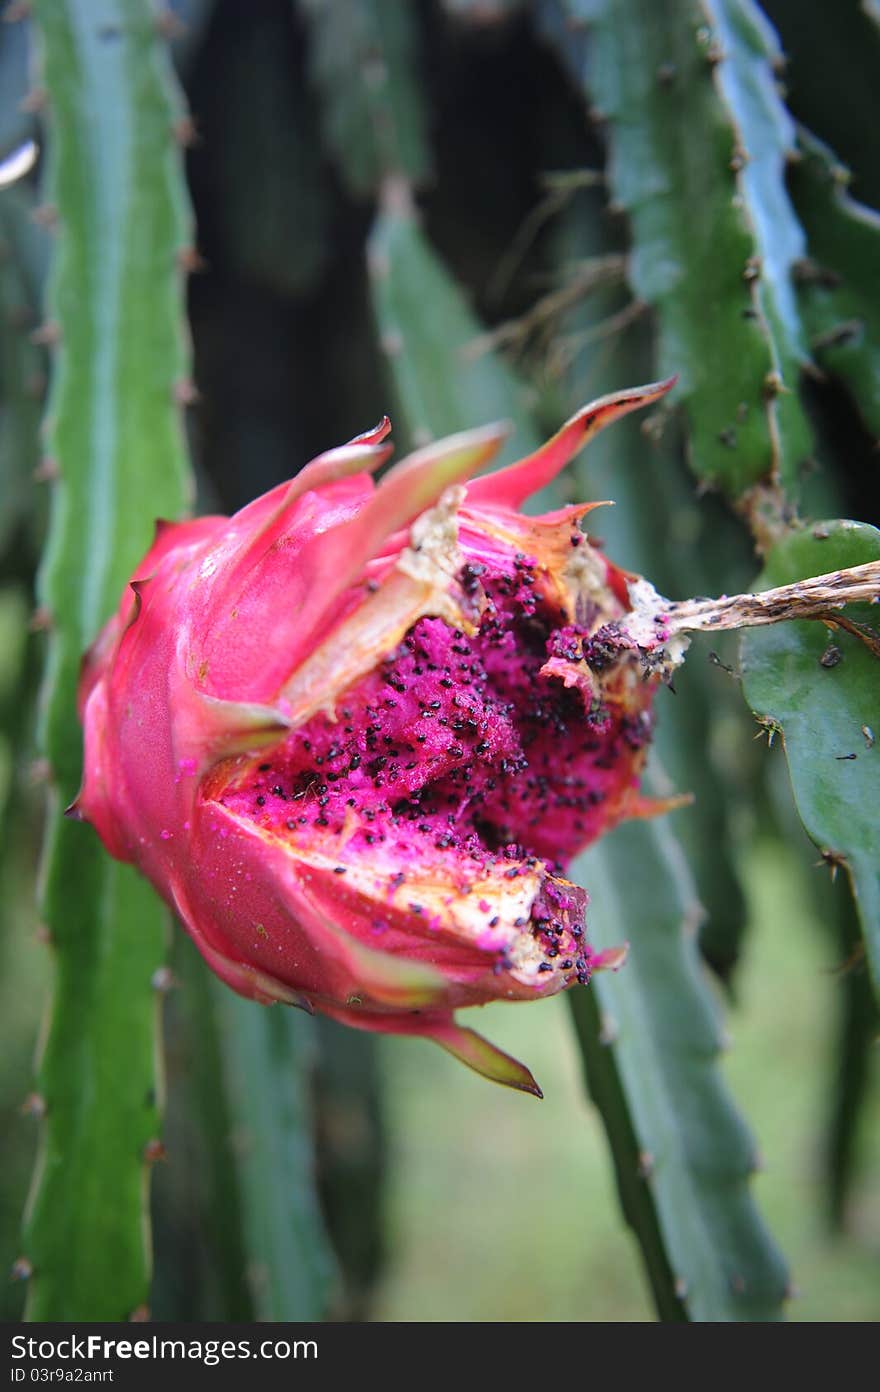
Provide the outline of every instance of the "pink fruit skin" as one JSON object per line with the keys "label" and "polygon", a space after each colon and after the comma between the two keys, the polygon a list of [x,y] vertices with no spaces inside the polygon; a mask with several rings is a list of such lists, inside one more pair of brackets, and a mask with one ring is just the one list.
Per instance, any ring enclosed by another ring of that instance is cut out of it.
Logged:
{"label": "pink fruit skin", "polygon": [[518,510],[602,424],[659,397],[672,384],[661,383],[603,399],[579,413],[539,453],[515,466],[468,481],[504,438],[498,427],[454,437],[405,460],[375,485],[371,473],[387,456],[387,420],[230,517],[158,525],[154,543],[83,665],[80,700],[85,736],[85,780],[72,812],[93,824],[111,855],[137,865],[176,913],[213,969],[235,990],[265,1004],[277,1000],[317,1009],[359,1028],[429,1036],[496,1081],[538,1093],[529,1071],[453,1021],[453,1009],[497,999],[537,999],[581,981],[622,955],[593,953],[585,935],[586,894],[564,878],[564,863],[624,816],[644,811],[638,792],[655,685],[626,661],[604,668],[593,635],[627,613],[627,580],[577,528],[586,506],[528,518]]}

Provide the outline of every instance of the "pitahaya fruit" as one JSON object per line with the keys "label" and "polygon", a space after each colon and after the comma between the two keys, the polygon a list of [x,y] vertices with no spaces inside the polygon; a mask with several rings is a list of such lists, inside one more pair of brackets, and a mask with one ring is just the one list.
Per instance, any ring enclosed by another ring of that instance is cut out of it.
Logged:
{"label": "pitahaya fruit", "polygon": [[155,541],[84,664],[80,702],[85,731],[85,777],[72,813],[92,822],[110,853],[139,867],[177,914],[211,967],[235,990],[264,1004],[279,1001],[321,1011],[358,1028],[430,1037],[487,1077],[541,1095],[529,1071],[452,1018],[457,1006],[547,997],[623,960],[623,950],[597,955],[587,940],[585,892],[564,877],[573,854],[625,817],[651,810],[637,790],[651,732],[653,695],[684,647],[668,605],[646,583],[617,569],[578,528],[590,503],[534,517],[518,511],[602,425],[663,395],[666,382],[611,395],[582,410],[536,454],[508,468],[474,479],[505,438],[499,425],[459,435],[417,451],[374,484],[370,474],[387,459],[389,422],[316,459],[298,475],[233,515],[158,526]]}

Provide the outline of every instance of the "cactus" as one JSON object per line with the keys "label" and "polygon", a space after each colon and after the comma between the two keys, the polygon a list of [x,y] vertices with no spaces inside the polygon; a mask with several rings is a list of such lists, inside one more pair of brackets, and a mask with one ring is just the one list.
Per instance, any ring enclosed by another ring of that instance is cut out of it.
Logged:
{"label": "cactus", "polygon": [[[747,581],[750,569],[747,545],[736,523],[715,498],[694,496],[681,457],[681,439],[674,422],[655,415],[643,424],[623,421],[616,437],[602,436],[576,466],[582,496],[614,499],[615,507],[597,516],[597,526],[621,560],[636,570],[653,575],[664,592],[712,592]],[[677,819],[676,834],[682,842],[705,914],[698,933],[703,953],[725,982],[731,983],[745,928],[745,901],[735,864],[733,842],[734,768],[752,767],[748,739],[736,740],[736,753],[722,762],[713,747],[713,731],[724,721],[729,729],[743,728],[740,700],[728,674],[699,655],[691,664],[673,699],[661,700],[655,741],[661,762],[674,788],[694,794],[696,810]],[[604,327],[626,315],[626,291],[621,285],[599,286],[587,299],[562,314],[554,326],[556,353],[566,365],[556,389],[565,392],[562,410],[572,409],[581,393],[600,394],[616,381],[652,374],[652,334],[643,316],[609,338]],[[602,191],[595,186],[581,189],[560,216],[553,246],[554,256],[561,267],[599,261],[622,249],[602,220]]]}
{"label": "cactus", "polygon": [[40,1156],[25,1223],[22,1260],[30,1273],[28,1315],[31,1319],[128,1319],[147,1302],[150,1263],[145,1210],[149,1164],[159,1156],[161,1081],[157,1060],[157,993],[153,981],[164,960],[166,920],[149,887],[127,869],[111,864],[79,826],[61,819],[61,810],[76,793],[80,775],[74,694],[80,658],[147,540],[156,512],[176,515],[187,501],[187,470],[178,412],[186,365],[178,292],[179,263],[190,238],[175,129],[182,113],[151,7],[140,0],[103,0],[99,9],[86,0],[48,0],[35,6],[45,85],[51,94],[52,149],[47,197],[57,210],[58,228],[48,310],[57,337],[46,446],[60,473],[53,490],[50,538],[40,584],[41,601],[52,617],[41,742],[51,768],[51,808],[45,857],[43,907],[55,961],[51,1011],[36,1084],[45,1108]]}
{"label": "cactus", "polygon": [[[843,354],[841,371],[858,391],[862,411],[870,421],[874,397],[871,294],[865,275],[875,240],[874,217],[840,201],[815,199],[816,146],[805,135],[800,138],[809,160],[794,181],[806,225],[802,228],[783,182],[785,160],[793,155],[794,128],[772,81],[781,56],[772,29],[751,0],[717,0],[704,4],[646,6],[639,0],[610,5],[601,0],[569,0],[541,8],[548,35],[608,124],[610,193],[629,215],[633,244],[627,271],[634,294],[656,308],[661,365],[672,351],[683,362],[683,395],[688,411],[690,461],[701,480],[722,486],[749,522],[760,550],[791,557],[799,546],[792,507],[799,493],[798,469],[810,447],[805,418],[797,400],[798,366],[811,364],[800,310],[828,315],[818,290],[799,302],[791,276],[811,260],[810,234],[817,239],[819,258],[853,265],[853,286],[863,287],[855,350]],[[831,795],[838,804],[847,798],[843,764],[831,776],[809,759],[795,777],[796,800],[803,809]],[[854,882],[871,957],[876,960],[877,900],[854,867]],[[796,667],[761,693],[765,714],[774,703],[787,713],[803,699],[792,683]],[[717,424],[734,383],[740,402],[729,423],[709,440],[709,421]],[[694,160],[683,136],[686,126],[707,131]],[[857,301],[845,281],[832,315]],[[743,652],[759,653],[766,638],[748,637]],[[751,309],[743,303],[742,271],[754,297]],[[691,190],[688,199],[668,198],[669,187]],[[864,553],[845,523],[840,525],[853,542],[852,555]],[[807,828],[821,839],[817,821],[806,815]],[[711,318],[699,312],[699,300],[714,307]],[[755,709],[754,681],[743,689]],[[744,251],[737,288],[732,273]],[[590,35],[589,63],[581,38]],[[708,329],[715,346],[701,339]]]}
{"label": "cactus", "polygon": [[803,130],[799,139],[801,157],[791,172],[792,196],[808,236],[810,255],[796,267],[800,309],[809,333],[812,353],[820,367],[845,382],[869,430],[876,436],[880,431],[880,312],[873,294],[880,243],[880,214],[854,200],[846,191],[850,176],[827,148]]}
{"label": "cactus", "polygon": [[[871,606],[853,606],[840,630],[833,615],[829,618],[830,633],[821,625],[790,624],[775,633],[750,634],[743,639],[742,664],[745,696],[772,738],[777,731],[782,737],[799,814],[808,833],[832,871],[842,867],[850,878],[862,926],[868,961],[876,990],[880,988],[880,841],[874,808],[880,719],[877,679],[878,639],[871,626]],[[816,523],[811,530],[795,532],[780,542],[768,558],[760,580],[773,584],[795,580],[809,573],[880,559],[880,531],[865,524],[833,521]]]}
{"label": "cactus", "polygon": [[308,27],[311,79],[319,97],[326,144],[336,159],[347,186],[356,197],[371,194],[387,174],[397,173],[418,184],[426,179],[430,165],[416,57],[416,28],[412,7],[385,0],[297,0]]}
{"label": "cactus", "polygon": [[336,1274],[335,1259],[327,1239],[314,1182],[314,1157],[309,1126],[315,1045],[314,1022],[297,1011],[257,1008],[214,983],[219,1042],[239,1129],[234,1141],[243,1221],[242,1227],[255,1315],[259,1320],[316,1320],[326,1315]]}
{"label": "cactus", "polygon": [[[663,823],[643,823],[621,827],[606,844],[586,852],[574,872],[592,890],[591,924],[599,942],[606,943],[626,922],[632,948],[626,972],[597,987],[595,1006],[588,1015],[574,1002],[588,1072],[601,1049],[609,1056],[591,1089],[603,1112],[622,1193],[628,1184],[635,1192],[628,1218],[635,1225],[650,1203],[657,1229],[643,1217],[637,1229],[661,1315],[675,1297],[692,1320],[751,1320],[780,1318],[788,1286],[787,1270],[755,1208],[747,1183],[757,1167],[755,1146],[721,1083],[715,1061],[721,1046],[718,1018],[699,970],[695,939],[701,910],[671,830]],[[629,1116],[621,1116],[618,1088],[601,1080],[617,1073]],[[659,1228],[667,1260],[660,1264],[656,1244],[641,1236],[647,1227],[649,1240]]]}
{"label": "cactus", "polygon": [[367,247],[372,296],[381,348],[388,362],[394,390],[402,410],[405,435],[418,447],[448,431],[468,429],[487,419],[512,419],[517,431],[496,456],[501,465],[537,448],[541,440],[528,415],[529,391],[496,356],[480,351],[480,326],[468,308],[463,295],[439,263],[425,239],[406,186],[397,181],[386,188],[385,205],[373,228]]}
{"label": "cactus", "polygon": [[[658,1310],[662,1318],[747,1319],[778,1317],[787,1285],[784,1266],[755,1211],[746,1183],[754,1168],[753,1145],[719,1082],[713,1059],[721,1044],[712,1001],[697,968],[694,938],[702,913],[671,830],[654,822],[624,826],[575,860],[571,876],[591,893],[590,917],[606,950],[625,924],[640,965],[630,964],[597,992],[575,993],[572,1006],[592,1094],[602,1112],[613,1153],[624,1210],[640,1243]],[[491,392],[497,408],[528,426],[516,377],[486,350],[475,360],[471,376],[444,375],[445,400],[434,386],[437,360],[455,363],[463,345],[480,341],[480,324],[466,311],[457,287],[422,238],[411,212],[385,211],[371,237],[375,312],[380,339],[396,346],[389,360],[406,420],[438,430],[466,424],[474,391]]]}
{"label": "cactus", "polygon": [[[767,32],[750,0],[714,5],[643,0],[564,0],[543,10],[550,38],[584,92],[596,120],[607,123],[610,151],[607,175],[612,201],[629,214],[633,245],[627,269],[634,296],[657,309],[659,370],[680,372],[679,398],[688,412],[690,464],[700,481],[721,487],[735,500],[761,481],[775,482],[796,495],[798,467],[811,451],[810,435],[796,401],[796,363],[804,345],[786,281],[787,264],[800,247],[800,236],[781,187],[781,163],[791,138],[783,107],[772,95]],[[771,247],[774,253],[766,276],[762,261]],[[778,238],[772,226],[781,218],[784,235]]]}
{"label": "cactus", "polygon": [[[17,189],[0,190],[0,388],[0,559],[1,566],[23,573],[25,560],[35,541],[33,518],[34,475],[39,459],[39,422],[42,411],[45,385],[44,350],[31,338],[39,319],[34,285],[27,271],[25,242],[32,239],[29,200]],[[29,530],[31,534],[23,546],[13,547],[24,540]]]}

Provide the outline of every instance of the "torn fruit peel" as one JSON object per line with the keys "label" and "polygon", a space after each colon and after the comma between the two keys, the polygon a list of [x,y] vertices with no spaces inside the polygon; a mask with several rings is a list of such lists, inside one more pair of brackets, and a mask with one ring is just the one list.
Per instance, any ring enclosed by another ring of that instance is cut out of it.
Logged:
{"label": "torn fruit peel", "polygon": [[389,422],[316,459],[295,477],[233,515],[158,526],[155,542],[84,664],[80,695],[85,735],[85,776],[73,813],[93,823],[110,853],[139,867],[180,918],[211,967],[236,991],[263,1003],[279,1001],[321,1011],[358,1028],[429,1037],[489,1078],[538,1093],[529,1070],[453,1020],[454,1009],[498,999],[529,1000],[588,982],[593,970],[620,965],[624,952],[594,953],[588,941],[585,892],[564,877],[574,854],[625,817],[656,810],[637,791],[651,733],[653,695],[685,651],[684,628],[704,626],[613,565],[579,528],[591,503],[532,517],[519,510],[602,425],[661,396],[673,383],[665,382],[605,397],[578,413],[536,454],[496,473],[475,477],[506,437],[500,425],[458,435],[421,449],[374,482],[372,474],[387,459]]}

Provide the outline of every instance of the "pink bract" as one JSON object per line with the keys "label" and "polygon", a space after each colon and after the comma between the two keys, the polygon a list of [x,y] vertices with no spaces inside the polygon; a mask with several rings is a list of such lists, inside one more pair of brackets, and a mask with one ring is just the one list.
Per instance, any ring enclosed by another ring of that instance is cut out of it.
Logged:
{"label": "pink bract", "polygon": [[498,999],[534,1000],[587,980],[600,967],[621,965],[622,951],[597,955],[589,946],[585,892],[564,877],[571,856],[623,818],[646,810],[637,788],[651,733],[651,701],[660,678],[613,632],[629,608],[627,578],[578,528],[590,503],[529,517],[519,510],[602,425],[663,395],[670,382],[608,396],[581,411],[537,453],[504,470],[473,478],[498,450],[506,432],[497,426],[452,437],[412,454],[375,484],[371,475],[388,458],[388,422],[315,460],[295,477],[233,515],[158,526],[155,542],[84,664],[80,701],[85,731],[85,778],[73,811],[93,824],[111,854],[138,866],[180,918],[211,967],[242,995],[316,1009],[359,1028],[430,1037],[496,1081],[541,1094],[527,1069],[454,1021],[454,1009]]}

